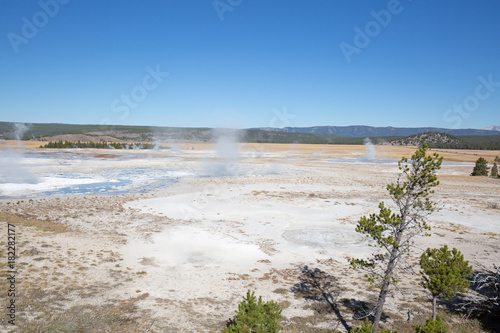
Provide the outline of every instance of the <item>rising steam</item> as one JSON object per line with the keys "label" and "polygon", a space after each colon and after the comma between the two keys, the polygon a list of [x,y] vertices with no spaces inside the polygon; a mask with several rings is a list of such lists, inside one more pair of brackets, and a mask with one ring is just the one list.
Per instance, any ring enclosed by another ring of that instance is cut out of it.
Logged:
{"label": "rising steam", "polygon": [[366,151],[365,155],[362,156],[361,155],[360,160],[372,160],[375,158],[376,152],[375,147],[369,138],[365,138],[364,141],[364,143]]}
{"label": "rising steam", "polygon": [[38,178],[21,164],[23,157],[23,151],[20,142],[24,135],[29,129],[30,125],[19,123],[13,124],[14,135],[17,141],[17,149],[10,149],[0,152],[1,155],[0,160],[0,184],[13,183],[18,183],[34,184],[38,183]]}
{"label": "rising steam", "polygon": [[24,134],[29,130],[31,126],[30,124],[20,123],[14,123],[14,134],[15,140],[19,141],[23,139]]}
{"label": "rising steam", "polygon": [[215,133],[216,138],[215,153],[215,160],[207,160],[203,162],[203,174],[209,176],[233,176],[240,175],[243,173],[238,164],[240,157],[240,152],[238,146],[240,132],[236,130],[222,129],[218,129]]}

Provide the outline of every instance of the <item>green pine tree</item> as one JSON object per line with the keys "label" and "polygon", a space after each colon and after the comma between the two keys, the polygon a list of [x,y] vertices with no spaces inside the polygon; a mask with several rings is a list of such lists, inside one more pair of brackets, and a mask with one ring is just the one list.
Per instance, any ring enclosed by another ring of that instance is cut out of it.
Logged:
{"label": "green pine tree", "polygon": [[261,296],[258,301],[253,292],[247,291],[246,297],[239,305],[234,318],[223,331],[225,333],[233,333],[252,332],[259,333],[278,332],[282,329],[278,322],[281,317],[281,310],[279,306],[276,302],[270,301],[264,303]]}
{"label": "green pine tree", "polygon": [[420,263],[424,281],[422,285],[431,292],[433,299],[433,320],[436,320],[436,307],[438,298],[450,299],[458,293],[464,293],[471,283],[465,278],[472,276],[472,267],[465,261],[461,252],[454,248],[450,252],[445,244],[444,246],[438,249],[432,249],[428,248],[421,256]]}
{"label": "green pine tree", "polygon": [[377,331],[387,294],[392,283],[398,283],[394,275],[400,266],[400,259],[408,254],[413,244],[414,238],[430,229],[425,219],[434,209],[433,203],[428,196],[435,191],[431,189],[439,184],[436,173],[441,166],[442,158],[436,153],[432,156],[425,156],[429,146],[424,142],[423,147],[417,150],[410,160],[403,157],[398,164],[401,171],[396,183],[389,184],[387,188],[398,212],[394,213],[381,202],[379,206],[380,214],[372,214],[368,217],[364,216],[357,222],[356,231],[374,240],[374,246],[378,247],[382,253],[376,254],[377,258],[367,260],[354,258],[349,261],[354,268],[361,268],[368,271],[366,275],[371,283],[375,285],[380,290],[374,314],[373,331]]}
{"label": "green pine tree", "polygon": [[476,164],[471,175],[472,176],[488,176],[488,172],[489,168],[488,169],[487,161],[482,157],[480,157],[476,162]]}
{"label": "green pine tree", "polygon": [[414,325],[415,333],[447,333],[448,331],[446,325],[444,324],[439,316],[437,316],[436,319],[429,318],[424,326],[420,325]]}
{"label": "green pine tree", "polygon": [[498,168],[497,163],[494,163],[492,168],[491,171],[490,176],[493,178],[498,178]]}

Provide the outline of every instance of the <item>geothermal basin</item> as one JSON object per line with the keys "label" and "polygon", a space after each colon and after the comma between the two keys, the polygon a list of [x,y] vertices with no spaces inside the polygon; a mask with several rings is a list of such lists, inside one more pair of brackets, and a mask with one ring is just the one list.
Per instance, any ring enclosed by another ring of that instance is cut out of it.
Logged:
{"label": "geothermal basin", "polygon": [[[71,281],[71,285],[94,286],[84,298],[78,288],[66,292],[64,301],[50,309],[55,312],[89,303],[134,300],[136,307],[152,318],[158,331],[205,331],[220,329],[231,316],[247,290],[284,304],[283,315],[288,319],[311,316],[310,301],[293,295],[292,289],[300,280],[301,269],[306,266],[320,269],[333,275],[346,287],[342,297],[368,300],[373,296],[361,282],[364,277],[348,267],[347,258],[368,256],[373,250],[366,238],[355,232],[355,225],[361,216],[377,212],[380,201],[390,202],[386,189],[387,184],[395,181],[398,173],[397,161],[402,155],[410,157],[416,148],[380,146],[368,148],[361,146],[337,146],[250,144],[232,145],[222,153],[216,145],[197,143],[179,144],[180,149],[152,151],[122,151],[85,149],[61,150],[23,149],[22,153],[10,153],[10,164],[16,163],[17,169],[9,169],[10,175],[19,171],[19,177],[4,177],[0,183],[0,210],[3,219],[14,218],[36,220],[51,226],[65,226],[65,232],[49,233],[38,231],[29,222],[23,230],[23,242],[19,249],[23,264],[19,269],[27,281],[34,281],[55,294]],[[443,244],[459,247],[469,261],[488,265],[495,261],[499,251],[500,211],[493,205],[500,200],[500,184],[488,179],[469,176],[476,156],[443,151],[445,162],[438,174],[441,183],[434,196],[441,210],[430,216],[433,236],[416,240],[419,248],[439,246]],[[415,275],[400,287],[413,290],[404,297],[396,295],[401,303],[420,296]],[[33,310],[32,319],[44,310]],[[29,255],[31,248],[37,248],[37,255]]]}

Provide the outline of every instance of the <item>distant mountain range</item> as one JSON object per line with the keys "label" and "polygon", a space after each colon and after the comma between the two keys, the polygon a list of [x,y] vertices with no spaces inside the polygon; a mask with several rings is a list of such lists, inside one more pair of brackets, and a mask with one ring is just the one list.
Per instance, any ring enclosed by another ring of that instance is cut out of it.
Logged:
{"label": "distant mountain range", "polygon": [[[275,128],[248,129],[237,130],[239,142],[252,143],[313,144],[349,144],[362,145],[366,137],[370,137],[373,144],[413,145],[418,145],[424,140],[431,146],[435,148],[500,150],[500,131],[487,129],[447,129],[427,127],[415,128],[382,127],[360,126],[320,126],[318,127],[290,128],[279,129]],[[222,129],[142,126],[114,125],[88,125],[47,123],[35,123],[23,126],[0,121],[0,140],[7,139],[49,141],[59,141],[84,142],[142,143],[186,141],[207,142],[214,142],[220,134]],[[497,126],[491,126],[492,129],[500,128]]]}
{"label": "distant mountain range", "polygon": [[302,127],[296,127],[274,128],[257,128],[261,130],[298,133],[325,134],[346,136],[351,137],[370,137],[393,136],[407,136],[430,132],[438,132],[447,133],[453,135],[500,135],[500,126],[491,126],[484,129],[451,129],[428,127],[405,128],[401,127],[377,127],[356,125],[354,126],[324,126]]}
{"label": "distant mountain range", "polygon": [[500,133],[500,126],[490,126],[488,127],[482,129],[484,130],[499,131]]}
{"label": "distant mountain range", "polygon": [[[390,142],[414,135],[432,132],[439,132],[454,136],[467,137],[465,141],[484,142],[500,142],[500,126],[492,126],[481,129],[449,129],[429,127],[402,128],[396,127],[349,126],[317,126],[313,127],[296,127],[247,129],[240,132],[242,142],[308,143],[325,144],[362,144],[364,138],[370,137],[374,143]],[[149,142],[159,138],[166,140],[213,141],[217,136],[217,130],[209,128],[193,128],[171,127],[112,125],[108,126],[91,124],[84,125],[72,124],[36,123],[17,127],[14,123],[0,122],[0,139],[16,139],[14,138],[45,140],[51,139],[60,140],[55,136],[69,134],[82,134],[95,137],[99,141],[110,141],[115,140],[128,142],[133,141]]]}

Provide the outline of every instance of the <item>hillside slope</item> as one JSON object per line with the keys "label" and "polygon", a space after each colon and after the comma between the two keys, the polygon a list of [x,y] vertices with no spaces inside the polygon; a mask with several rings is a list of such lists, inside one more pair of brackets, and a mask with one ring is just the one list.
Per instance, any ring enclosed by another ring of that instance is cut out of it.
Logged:
{"label": "hillside slope", "polygon": [[428,127],[402,128],[403,127],[378,127],[355,125],[357,126],[324,126],[302,127],[269,128],[258,128],[263,130],[300,133],[327,134],[340,135],[352,137],[367,137],[390,136],[408,136],[428,132],[440,132],[455,135],[495,135],[500,134],[497,131],[480,129],[451,129]]}
{"label": "hillside slope", "polygon": [[410,136],[389,141],[391,145],[404,146],[421,146],[424,141],[428,143],[429,147],[434,148],[463,149],[486,150],[500,150],[500,134],[496,135],[480,136],[468,135],[470,136],[455,136],[447,133],[435,132],[424,133]]}

